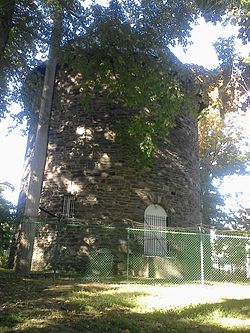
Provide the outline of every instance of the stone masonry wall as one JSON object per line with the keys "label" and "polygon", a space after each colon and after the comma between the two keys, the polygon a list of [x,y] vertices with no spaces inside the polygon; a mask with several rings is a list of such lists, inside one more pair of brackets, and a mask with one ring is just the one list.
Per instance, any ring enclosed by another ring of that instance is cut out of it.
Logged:
{"label": "stone masonry wall", "polygon": [[179,227],[193,226],[200,223],[200,205],[197,125],[194,115],[183,110],[177,117],[175,128],[171,130],[167,140],[158,140],[157,147],[152,166],[141,169],[127,150],[116,142],[116,126],[129,116],[131,112],[115,104],[109,107],[101,97],[92,100],[91,110],[81,105],[81,94],[75,81],[72,77],[68,76],[60,81],[57,88],[57,96],[62,99],[58,105],[54,106],[50,128],[47,160],[42,195],[42,205],[56,214],[62,213],[63,195],[71,193],[76,195],[75,217],[90,223],[124,224],[132,221],[143,222],[143,214],[148,205],[158,203],[165,209],[171,219],[170,226]]}
{"label": "stone masonry wall", "polygon": [[[79,86],[80,76],[73,77],[66,73],[62,73],[57,83],[55,99],[50,126],[47,158],[41,200],[41,206],[55,215],[62,214],[64,195],[71,194],[75,199],[74,203],[75,209],[74,220],[87,225],[109,225],[117,227],[117,236],[113,235],[114,243],[119,244],[119,239],[126,237],[119,231],[127,226],[137,222],[143,223],[144,212],[149,204],[159,204],[167,211],[170,227],[187,227],[194,226],[200,223],[200,207],[199,170],[197,127],[194,115],[183,110],[176,118],[176,127],[171,130],[168,139],[158,141],[152,166],[141,169],[129,151],[116,141],[116,128],[131,115],[131,111],[116,104],[108,105],[101,96],[92,99],[90,108],[82,105],[82,93]],[[38,247],[42,248],[42,241],[36,240],[35,252],[40,253]],[[42,218],[49,221],[51,217],[43,213]],[[98,240],[97,233],[94,242]]]}

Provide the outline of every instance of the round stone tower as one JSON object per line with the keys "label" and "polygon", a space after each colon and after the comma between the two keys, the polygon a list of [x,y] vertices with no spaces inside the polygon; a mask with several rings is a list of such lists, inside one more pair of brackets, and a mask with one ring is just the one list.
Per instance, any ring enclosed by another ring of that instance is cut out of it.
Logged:
{"label": "round stone tower", "polygon": [[[119,130],[131,115],[132,111],[116,103],[108,103],[101,95],[92,97],[88,104],[82,104],[83,94],[80,83],[82,75],[73,75],[61,68],[56,84],[54,100],[50,125],[47,155],[41,198],[41,218],[44,222],[53,220],[52,216],[59,216],[61,222],[75,222],[87,226],[111,226],[120,230],[128,226],[144,225],[148,212],[156,212],[156,216],[164,217],[163,222],[158,219],[151,219],[150,227],[193,227],[201,223],[201,214],[198,145],[197,123],[194,113],[186,111],[184,106],[176,116],[176,126],[172,128],[166,139],[156,138],[156,145],[151,164],[143,168],[138,162],[136,156],[131,155],[131,151],[117,139]],[[40,235],[36,237],[33,267],[45,261],[45,252],[49,253],[49,248],[54,236],[46,237]],[[29,144],[31,148],[34,137],[31,131]],[[95,232],[95,240],[98,240],[98,228]],[[46,266],[52,258],[47,255]],[[77,237],[68,234],[63,237]],[[72,257],[77,252],[72,251]],[[199,107],[197,102],[194,109]]]}

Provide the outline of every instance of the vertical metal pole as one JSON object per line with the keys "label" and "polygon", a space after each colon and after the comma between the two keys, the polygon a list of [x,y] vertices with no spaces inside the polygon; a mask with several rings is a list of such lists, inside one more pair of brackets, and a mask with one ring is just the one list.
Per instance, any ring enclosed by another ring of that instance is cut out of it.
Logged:
{"label": "vertical metal pole", "polygon": [[54,260],[54,264],[53,271],[54,279],[56,278],[58,273],[59,273],[58,265],[59,253],[59,249],[60,243],[59,245],[61,233],[61,218],[59,218],[56,224],[56,241],[55,245]]}
{"label": "vertical metal pole", "polygon": [[127,254],[126,269],[126,280],[128,283],[129,279],[129,255],[130,239],[130,229],[128,226],[127,231]]}
{"label": "vertical metal pole", "polygon": [[57,256],[58,240],[58,222],[57,220],[56,226],[56,230],[55,235],[56,233],[55,248],[54,252],[53,265],[53,278],[56,279],[57,269]]}
{"label": "vertical metal pole", "polygon": [[199,229],[200,231],[200,258],[201,274],[201,285],[204,286],[204,251],[203,234],[202,228],[200,225]]}

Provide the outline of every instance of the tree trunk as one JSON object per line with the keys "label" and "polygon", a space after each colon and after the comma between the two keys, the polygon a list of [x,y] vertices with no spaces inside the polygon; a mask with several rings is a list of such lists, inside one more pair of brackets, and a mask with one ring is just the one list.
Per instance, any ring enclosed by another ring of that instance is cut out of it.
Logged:
{"label": "tree trunk", "polygon": [[13,19],[15,4],[16,0],[3,0],[1,4],[0,5],[0,70],[2,70],[4,66],[4,55],[6,47],[13,24]]}
{"label": "tree trunk", "polygon": [[42,186],[44,170],[46,160],[48,137],[48,132],[52,103],[57,61],[61,38],[62,26],[62,16],[61,11],[55,10],[53,21],[53,29],[51,38],[49,58],[47,63],[41,100],[38,123],[31,167],[29,184],[25,203],[23,219],[18,241],[16,264],[15,268],[17,273],[24,275],[30,274],[34,241],[36,229],[36,223],[38,217],[40,197]]}

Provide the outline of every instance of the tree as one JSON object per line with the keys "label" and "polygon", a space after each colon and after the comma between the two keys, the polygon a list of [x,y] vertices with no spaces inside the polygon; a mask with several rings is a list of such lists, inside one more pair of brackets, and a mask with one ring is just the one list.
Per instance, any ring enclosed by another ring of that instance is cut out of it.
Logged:
{"label": "tree", "polygon": [[33,155],[31,163],[31,169],[27,195],[26,196],[23,218],[22,228],[19,237],[18,247],[17,251],[16,270],[20,274],[25,275],[29,274],[30,270],[33,250],[33,246],[35,235],[35,225],[34,223],[38,215],[40,195],[42,184],[44,168],[46,159],[46,155],[48,138],[48,132],[51,108],[52,106],[53,94],[56,69],[62,34],[62,12],[59,7],[55,7],[53,14],[53,28],[50,46],[50,51],[46,68],[40,107],[35,141]]}
{"label": "tree", "polygon": [[242,201],[243,196],[241,195],[244,194],[240,192],[233,195],[229,195],[225,198],[228,200],[230,196],[230,198],[234,203],[234,207],[238,206],[237,207],[237,209],[230,209],[228,213],[228,225],[235,230],[246,231],[250,231],[250,211],[249,206],[245,206],[245,205]]}
{"label": "tree", "polygon": [[[24,82],[28,72],[40,64],[37,58],[37,54],[43,55],[43,61],[48,51],[50,38],[52,27],[50,17],[50,12],[51,6],[60,4],[64,11],[64,39],[65,41],[77,32],[80,33],[84,28],[84,21],[85,17],[80,0],[61,1],[55,0],[15,0],[7,1],[3,0],[0,5],[0,83],[0,120],[4,117],[11,102],[17,102],[22,103],[21,94],[22,83]],[[25,112],[21,112],[15,120],[22,122],[26,117]]]}
{"label": "tree", "polygon": [[0,265],[2,266],[6,264],[5,259],[6,261],[6,252],[9,248],[12,236],[13,223],[14,215],[12,211],[14,207],[13,207],[11,203],[4,199],[2,192],[6,187],[13,189],[13,187],[11,184],[4,182],[0,182]]}
{"label": "tree", "polygon": [[2,32],[0,40],[0,60],[1,68],[3,65],[3,61],[5,50],[9,37],[13,22],[13,18],[15,5],[15,0],[10,0],[12,1],[3,1],[0,8],[0,31]]}
{"label": "tree", "polygon": [[226,39],[220,39],[215,43],[215,47],[219,60],[219,68],[211,73],[203,71],[201,76],[209,95],[209,108],[202,113],[199,118],[199,136],[201,167],[201,181],[203,205],[203,213],[204,223],[208,225],[218,225],[233,224],[232,219],[232,214],[226,214],[223,208],[224,204],[223,198],[220,194],[218,188],[215,184],[216,179],[221,181],[226,176],[235,174],[240,175],[246,173],[250,152],[246,137],[244,136],[241,124],[237,119],[243,119],[242,114],[248,110],[249,94],[248,95],[249,77],[249,64],[236,53],[235,49],[234,38],[232,37]]}
{"label": "tree", "polygon": [[[22,82],[30,66],[35,63],[35,56],[37,52],[37,48],[42,48],[44,51],[44,42],[42,43],[46,38],[47,28],[48,28],[44,19],[44,13],[39,9],[41,6],[41,1],[14,0],[7,1],[1,1],[0,10],[0,83],[0,119],[4,117],[5,113],[8,112],[7,107],[12,100],[17,100],[20,96],[18,92],[20,88],[20,82]],[[10,87],[15,85],[15,91]]]}
{"label": "tree", "polygon": [[238,36],[245,44],[250,41],[249,30],[250,8],[249,0],[208,0],[210,1],[204,0],[196,0],[195,2],[199,9],[201,14],[205,19],[206,21],[210,21],[214,23],[221,22],[225,23],[229,22],[233,24],[239,24],[240,28]]}
{"label": "tree", "polygon": [[176,43],[177,41],[184,45],[186,44],[188,35],[189,36],[192,24],[196,23],[196,19],[200,16],[204,17],[206,21],[209,21],[214,23],[221,22],[225,23],[229,21],[233,24],[238,24],[240,28],[238,37],[242,39],[245,44],[250,40],[249,33],[249,16],[250,6],[248,0],[193,0],[191,1],[181,0],[173,2],[161,0],[149,1],[151,0],[123,0],[130,18],[137,28],[147,31],[155,37],[156,41],[160,40],[165,42],[167,45]]}
{"label": "tree", "polygon": [[229,37],[228,39],[220,38],[218,40],[214,45],[216,51],[219,59],[219,69],[214,75],[214,80],[216,84],[218,94],[217,99],[213,98],[213,103],[216,103],[221,115],[230,112],[236,112],[240,109],[243,110],[247,110],[249,102],[249,93],[248,93],[250,81],[249,78],[250,71],[250,67],[246,59],[242,58],[235,50],[235,37]]}
{"label": "tree", "polygon": [[[46,68],[41,97],[40,107],[38,112],[39,116],[35,138],[35,141],[31,161],[31,169],[28,182],[28,188],[26,196],[22,222],[18,242],[16,265],[16,271],[23,275],[28,275],[30,271],[33,250],[33,246],[35,235],[35,226],[34,222],[37,218],[39,209],[40,192],[42,187],[43,175],[46,158],[48,135],[50,116],[53,99],[54,84],[56,75],[56,71],[63,35],[63,25],[65,17],[64,12],[64,3],[53,1],[49,8],[51,13],[52,22],[53,22],[48,60],[46,64]],[[68,3],[66,9],[71,10],[71,9]],[[69,38],[69,33],[65,36]]]}
{"label": "tree", "polygon": [[[156,53],[158,48],[162,49],[179,42],[185,46],[193,26],[200,14],[212,22],[221,21],[225,14],[241,26],[240,37],[246,42],[249,37],[247,29],[249,18],[249,4],[247,0],[235,1],[211,1],[195,0],[191,1],[181,0],[175,2],[140,0],[123,0],[119,1],[111,1],[111,7],[116,11],[118,2],[124,14],[124,19],[137,31],[148,50]],[[0,68],[1,83],[0,90],[0,117],[4,117],[9,102],[20,100],[20,87],[25,78],[27,72],[38,65],[36,57],[38,50],[45,54],[48,49],[48,43],[51,30],[51,22],[48,16],[50,4],[56,4],[58,0],[38,0],[34,1],[24,0],[13,0],[9,1],[2,1],[0,7]],[[64,43],[69,40],[84,33],[92,20],[92,14],[83,9],[81,0],[61,0],[60,3],[64,9]],[[25,116],[25,111],[19,115],[18,120],[22,121]],[[14,85],[15,89],[10,88]]]}
{"label": "tree", "polygon": [[224,201],[217,187],[214,183],[215,180],[221,180],[226,176],[236,174],[240,175],[245,174],[250,155],[249,147],[243,147],[245,138],[239,125],[235,120],[236,115],[227,115],[222,117],[217,109],[209,109],[211,110],[206,110],[199,120],[199,139],[200,149],[201,181],[203,208],[203,214],[204,224],[209,226],[216,225],[224,225],[228,222],[229,216],[223,211]]}

